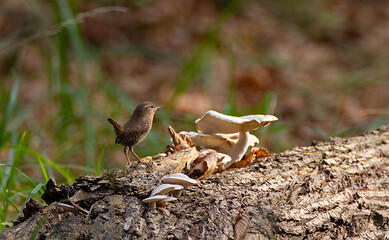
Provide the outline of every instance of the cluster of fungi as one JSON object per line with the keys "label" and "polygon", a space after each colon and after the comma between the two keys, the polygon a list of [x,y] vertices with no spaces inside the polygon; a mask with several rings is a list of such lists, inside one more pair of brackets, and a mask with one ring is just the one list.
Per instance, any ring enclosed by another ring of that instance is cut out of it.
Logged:
{"label": "cluster of fungi", "polygon": [[[211,110],[195,121],[196,127],[198,132],[184,132],[176,133],[173,128],[169,125],[169,132],[172,137],[174,145],[170,152],[177,152],[182,150],[191,149],[196,152],[196,157],[191,159],[185,164],[189,166],[187,175],[180,172],[169,175],[161,180],[162,184],[158,186],[151,192],[150,196],[142,201],[150,204],[151,208],[159,207],[161,208],[165,207],[167,202],[176,200],[184,188],[194,185],[200,185],[199,180],[206,178],[215,171],[222,171],[230,168],[247,166],[252,163],[253,159],[260,157],[267,156],[267,151],[262,148],[254,147],[260,140],[249,132],[263,126],[267,126],[272,122],[278,120],[274,115],[249,115],[240,117],[230,116]],[[245,154],[250,146],[251,148],[250,152],[246,157]],[[158,155],[159,157],[168,155],[166,153]],[[180,167],[178,171],[183,170]]]}

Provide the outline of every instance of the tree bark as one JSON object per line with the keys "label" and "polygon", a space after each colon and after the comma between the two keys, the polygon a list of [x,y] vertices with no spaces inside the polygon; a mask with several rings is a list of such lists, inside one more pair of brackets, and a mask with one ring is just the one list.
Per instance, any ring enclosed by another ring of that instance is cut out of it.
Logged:
{"label": "tree bark", "polygon": [[[71,199],[80,209],[63,205],[60,199],[51,198],[54,202],[44,207],[34,207],[36,213],[27,219],[20,219],[21,223],[0,233],[0,239],[29,239],[33,233],[36,239],[234,239],[234,224],[244,239],[389,239],[389,135],[388,126],[361,136],[346,138],[333,138],[328,141],[305,147],[297,148],[259,159],[253,165],[239,169],[235,169],[213,174],[203,181],[201,187],[193,186],[185,189],[177,201],[168,203],[165,209],[150,209],[142,202],[159,183],[162,177],[174,171],[174,166],[167,169],[141,166],[105,173],[100,176],[87,176],[78,178],[71,188],[76,192]],[[69,188],[57,186],[60,196]],[[64,203],[72,205],[68,199],[61,199]],[[240,238],[239,234],[235,234],[235,238]]]}

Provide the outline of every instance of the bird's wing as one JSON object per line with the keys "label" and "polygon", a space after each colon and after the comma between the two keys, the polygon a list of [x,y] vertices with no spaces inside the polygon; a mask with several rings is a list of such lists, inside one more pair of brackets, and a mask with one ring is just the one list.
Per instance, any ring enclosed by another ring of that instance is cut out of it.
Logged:
{"label": "bird's wing", "polygon": [[116,136],[120,136],[124,131],[124,128],[117,123],[117,122],[110,118],[108,118],[108,121],[113,125],[115,132]]}

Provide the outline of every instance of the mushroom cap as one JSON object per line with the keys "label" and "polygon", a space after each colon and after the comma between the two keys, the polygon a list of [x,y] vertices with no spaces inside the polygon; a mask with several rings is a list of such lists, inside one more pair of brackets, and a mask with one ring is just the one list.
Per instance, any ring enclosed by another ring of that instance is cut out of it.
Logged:
{"label": "mushroom cap", "polygon": [[174,184],[162,184],[158,186],[151,192],[150,196],[161,195],[166,194],[171,191],[174,190],[182,190],[183,188],[183,186]]}
{"label": "mushroom cap", "polygon": [[265,126],[271,122],[278,120],[278,118],[272,115],[250,115],[239,117],[226,115],[212,110],[206,112],[203,116],[195,121],[197,130],[201,133],[211,134],[220,133],[231,133],[251,131],[256,129],[261,126]]}
{"label": "mushroom cap", "polygon": [[189,137],[195,144],[203,147],[206,148],[214,149],[221,152],[228,152],[232,147],[238,140],[238,135],[237,133],[231,134],[217,134],[213,135],[194,132],[185,132],[183,131],[178,134],[183,134]]}
{"label": "mushroom cap", "polygon": [[[213,149],[217,151],[218,152],[224,153],[228,153],[234,146],[238,141],[239,137],[239,133],[221,134],[216,134],[212,135],[208,134],[193,132],[180,132],[180,134],[184,134],[191,138],[194,143],[205,148]],[[251,146],[256,144],[254,143],[259,143],[259,139],[255,136],[251,134],[249,136],[249,141]]]}
{"label": "mushroom cap", "polygon": [[168,197],[161,200],[160,202],[163,203],[169,202],[177,200],[177,198],[169,196]]}
{"label": "mushroom cap", "polygon": [[165,199],[169,197],[165,195],[153,195],[155,196],[151,196],[147,198],[143,199],[143,202],[148,203],[157,202]]}
{"label": "mushroom cap", "polygon": [[[162,182],[166,184],[169,183],[168,185],[175,184],[179,185],[183,187],[188,187],[193,185],[197,185],[199,184],[197,180],[191,178],[184,174],[180,173],[176,173],[162,178]],[[163,183],[162,185],[164,185]]]}

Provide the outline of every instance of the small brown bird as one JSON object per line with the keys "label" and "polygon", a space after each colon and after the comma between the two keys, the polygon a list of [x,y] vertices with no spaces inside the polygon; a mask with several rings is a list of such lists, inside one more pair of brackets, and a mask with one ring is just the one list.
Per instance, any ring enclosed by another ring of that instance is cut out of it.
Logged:
{"label": "small brown bird", "polygon": [[120,144],[124,145],[124,152],[129,165],[131,164],[128,155],[129,151],[140,161],[140,159],[133,150],[133,147],[142,141],[147,135],[150,131],[152,127],[153,119],[155,113],[157,109],[163,107],[149,102],[145,102],[138,105],[135,109],[130,119],[125,123],[123,127],[117,123],[117,122],[110,118],[107,120],[113,125],[116,135],[115,144]]}

